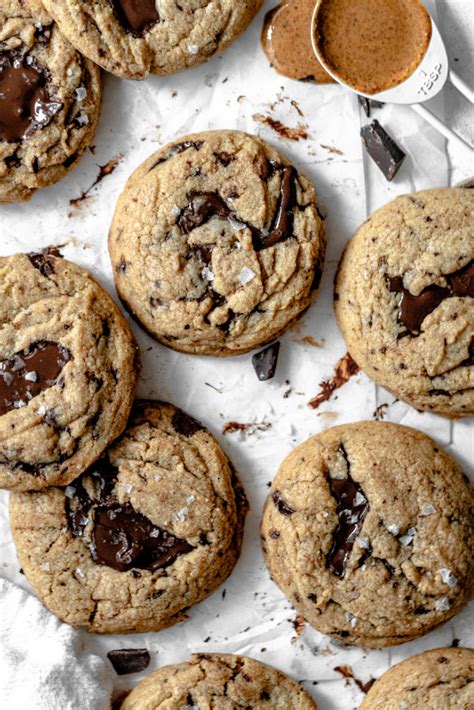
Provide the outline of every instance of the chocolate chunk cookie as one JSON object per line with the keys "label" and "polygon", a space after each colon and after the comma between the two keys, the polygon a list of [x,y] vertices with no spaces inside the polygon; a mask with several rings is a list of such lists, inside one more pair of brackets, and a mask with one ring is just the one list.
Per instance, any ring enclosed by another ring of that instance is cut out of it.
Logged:
{"label": "chocolate chunk cookie", "polygon": [[12,531],[21,565],[39,597],[49,609],[67,623],[99,633],[123,633],[158,630],[182,621],[184,609],[207,597],[229,576],[239,555],[247,503],[233,468],[212,436],[200,423],[169,404],[142,401],[136,403],[125,433],[108,449],[105,456],[65,489],[53,488],[41,493],[19,493],[12,496],[10,510]]}
{"label": "chocolate chunk cookie", "polygon": [[89,467],[124,429],[130,412],[139,371],[139,353],[124,317],[109,296],[84,269],[48,252],[37,254],[20,254],[0,259],[0,487],[21,491],[67,484]]}
{"label": "chocolate chunk cookie", "polygon": [[38,0],[0,0],[0,203],[28,200],[35,190],[55,183],[74,167],[94,136],[101,103],[101,86],[99,69],[90,61],[81,56],[65,38]]}
{"label": "chocolate chunk cookie", "polygon": [[211,653],[213,654],[194,654],[188,662],[163,667],[152,673],[131,692],[121,706],[121,710],[141,710],[165,707],[169,710],[180,710],[186,708],[215,708],[219,710],[234,710],[241,708],[260,710],[280,708],[286,710],[317,710],[316,704],[312,699],[297,683],[281,672],[248,657],[225,654]]}
{"label": "chocolate chunk cookie", "polygon": [[262,525],[263,549],[271,575],[300,613],[318,630],[349,644],[378,648],[401,643],[416,638],[455,615],[469,599],[473,591],[474,571],[472,556],[474,537],[472,492],[466,478],[455,461],[427,436],[407,427],[382,422],[362,422],[329,429],[296,448],[283,463],[273,483],[265,507]]}
{"label": "chocolate chunk cookie", "polygon": [[95,0],[94,4],[87,0],[43,0],[44,4],[71,43],[83,54],[107,70],[122,78],[139,79],[150,74],[169,74],[203,62],[225,49],[234,39],[244,31],[260,8],[263,0],[194,0],[183,3],[151,0]]}
{"label": "chocolate chunk cookie", "polygon": [[473,707],[474,695],[474,650],[467,648],[441,648],[428,651],[407,659],[391,668],[373,685],[359,710],[468,710]]}
{"label": "chocolate chunk cookie", "polygon": [[109,248],[113,264],[117,289],[124,304],[149,333],[165,345],[183,352],[221,356],[241,353],[271,341],[294,322],[310,304],[318,289],[325,247],[325,235],[317,210],[316,196],[310,183],[277,151],[257,137],[234,131],[214,131],[187,136],[162,148],[138,168],[129,180],[118,202],[109,237]]}
{"label": "chocolate chunk cookie", "polygon": [[448,188],[430,190],[400,197],[377,211],[359,230],[349,243],[341,260],[335,288],[335,314],[352,357],[370,378],[419,410],[430,411],[452,418],[474,415],[474,192],[468,189]]}

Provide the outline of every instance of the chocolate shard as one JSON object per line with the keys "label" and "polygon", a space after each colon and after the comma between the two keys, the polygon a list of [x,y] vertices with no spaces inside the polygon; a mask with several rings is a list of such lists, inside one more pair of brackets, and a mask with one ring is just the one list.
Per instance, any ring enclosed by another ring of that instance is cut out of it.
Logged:
{"label": "chocolate shard", "polygon": [[343,578],[351,552],[362,527],[365,518],[369,510],[369,503],[359,483],[353,480],[350,474],[350,464],[347,453],[342,443],[338,450],[347,463],[347,477],[341,478],[332,478],[329,474],[328,481],[330,490],[337,503],[336,511],[339,522],[333,536],[333,545],[326,558],[328,566],[336,576]]}
{"label": "chocolate shard", "polygon": [[272,499],[275,506],[279,513],[286,516],[290,516],[295,513],[295,510],[283,499],[280,491],[277,490],[272,493]]}
{"label": "chocolate shard", "polygon": [[111,0],[114,11],[121,25],[131,34],[137,37],[141,37],[158,22],[160,18],[157,9],[157,4],[155,0],[140,0],[138,3],[137,0]]}
{"label": "chocolate shard", "polygon": [[204,430],[204,426],[197,420],[180,410],[172,416],[172,426],[176,432],[186,437],[191,437],[199,431]]}
{"label": "chocolate shard", "polygon": [[427,286],[419,295],[413,295],[404,286],[402,276],[386,277],[386,281],[389,291],[402,295],[398,304],[397,320],[409,331],[402,333],[400,337],[406,334],[413,336],[419,335],[423,321],[431,313],[446,299],[450,297],[474,297],[474,259],[457,271],[444,276],[447,283],[447,288],[436,285]]}
{"label": "chocolate shard", "polygon": [[377,120],[373,120],[371,124],[362,127],[361,132],[362,141],[366,150],[369,155],[380,169],[388,181],[392,181],[401,166],[406,156],[402,150],[380,124]]}
{"label": "chocolate shard", "polygon": [[148,666],[150,662],[150,657],[149,652],[145,649],[118,649],[107,652],[107,655],[114,669],[118,675],[125,675],[144,671]]}
{"label": "chocolate shard", "polygon": [[[195,548],[186,541],[155,525],[145,516],[136,510],[130,502],[119,503],[114,491],[118,470],[106,459],[102,459],[91,469],[72,483],[66,496],[66,511],[70,528],[74,536],[83,537],[86,533],[86,529],[91,525],[89,548],[93,561],[100,565],[105,565],[123,573],[135,568],[153,571],[166,568],[175,562],[178,557],[191,551]],[[89,479],[87,489],[84,484],[85,478]],[[92,496],[89,492],[92,487],[95,492]]]}
{"label": "chocolate shard", "polygon": [[70,352],[66,347],[50,341],[37,341],[29,346],[26,350],[18,352],[8,359],[0,361],[0,416],[13,409],[19,409],[26,405],[43,391],[55,385],[64,366],[72,357]]}
{"label": "chocolate shard", "polygon": [[192,148],[199,151],[203,144],[203,141],[185,141],[180,143],[174,144],[166,155],[159,158],[152,166],[149,171],[150,172],[157,167],[162,164],[176,155],[180,154],[189,149]]}
{"label": "chocolate shard", "polygon": [[38,65],[34,57],[28,54],[26,50],[16,49],[9,51],[0,51],[0,140],[9,143],[14,143],[26,139],[35,131],[47,126],[58,112],[63,108],[63,104],[52,96],[48,88],[50,77],[48,70]]}
{"label": "chocolate shard", "polygon": [[381,102],[368,98],[364,96],[358,95],[358,99],[359,103],[363,109],[367,117],[370,118],[371,114],[371,109],[383,108],[385,104]]}
{"label": "chocolate shard", "polygon": [[252,356],[252,363],[257,376],[260,381],[267,381],[273,378],[275,374],[277,366],[280,347],[280,342],[277,341]]}
{"label": "chocolate shard", "polygon": [[277,172],[281,174],[281,183],[277,206],[269,229],[259,229],[241,220],[238,216],[227,204],[221,196],[214,192],[193,192],[188,195],[188,205],[182,209],[177,221],[178,226],[182,232],[189,234],[195,229],[202,226],[215,217],[227,220],[236,226],[247,228],[251,231],[254,251],[261,251],[278,243],[285,241],[293,236],[293,209],[297,203],[296,196],[296,170],[291,166],[285,166],[270,160],[269,164],[270,176]]}

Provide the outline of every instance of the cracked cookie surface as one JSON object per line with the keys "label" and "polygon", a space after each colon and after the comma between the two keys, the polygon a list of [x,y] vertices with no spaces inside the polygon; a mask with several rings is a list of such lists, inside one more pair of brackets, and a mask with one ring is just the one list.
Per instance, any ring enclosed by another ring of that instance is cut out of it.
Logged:
{"label": "cracked cookie surface", "polygon": [[0,259],[0,487],[16,490],[36,490],[55,485],[65,485],[75,478],[101,456],[107,445],[124,430],[131,407],[139,371],[139,353],[131,332],[122,314],[109,296],[84,269],[51,253],[20,254]]}
{"label": "cracked cookie surface", "polygon": [[101,103],[101,88],[100,71],[94,63],[81,56],[61,33],[39,0],[1,0],[0,5],[0,203],[29,200],[36,189],[56,183],[75,166],[94,136]]}
{"label": "cracked cookie surface", "polygon": [[169,74],[203,62],[225,49],[232,41],[246,29],[260,8],[263,0],[192,0],[181,5],[173,0],[143,0],[139,3],[129,0],[97,0],[93,3],[83,0],[43,0],[44,5],[54,18],[69,41],[83,54],[108,71],[123,78],[140,79],[150,74]]}
{"label": "cracked cookie surface", "polygon": [[25,573],[42,602],[65,622],[98,633],[126,633],[159,630],[183,620],[185,609],[210,595],[230,574],[239,556],[247,502],[234,470],[212,435],[198,422],[171,405],[148,401],[137,401],[126,430],[91,469],[65,489],[53,488],[43,492],[17,493],[11,497],[10,514],[12,531],[19,558]]}
{"label": "cracked cookie surface", "polygon": [[271,341],[287,328],[308,308],[318,290],[325,247],[325,236],[313,187],[281,154],[258,137],[235,131],[214,131],[182,137],[151,156],[131,177],[118,201],[109,237],[109,246],[117,289],[124,304],[148,332],[165,345],[182,352],[221,356],[241,353]]}
{"label": "cracked cookie surface", "polygon": [[263,547],[267,565],[273,578],[299,612],[320,632],[332,635],[345,643],[377,648],[398,644],[416,638],[455,615],[472,595],[474,574],[472,555],[474,540],[472,489],[457,463],[426,435],[404,426],[378,422],[360,422],[332,428],[300,445],[284,461],[273,483],[265,507],[262,525]]}
{"label": "cracked cookie surface", "polygon": [[468,189],[448,188],[429,190],[399,197],[373,214],[350,241],[341,260],[335,286],[335,315],[352,357],[372,380],[417,409],[455,418],[474,415],[474,192]]}
{"label": "cracked cookie surface", "polygon": [[467,648],[442,648],[424,652],[395,665],[386,672],[375,682],[359,710],[470,710],[474,696],[474,650]]}
{"label": "cracked cookie surface", "polygon": [[285,710],[317,710],[316,702],[294,681],[286,675],[274,668],[247,657],[228,654],[209,653],[211,654],[194,654],[188,662],[163,667],[151,674],[134,689],[121,705],[121,710],[179,710],[192,707],[207,710],[214,708],[221,710],[265,710],[271,708]]}

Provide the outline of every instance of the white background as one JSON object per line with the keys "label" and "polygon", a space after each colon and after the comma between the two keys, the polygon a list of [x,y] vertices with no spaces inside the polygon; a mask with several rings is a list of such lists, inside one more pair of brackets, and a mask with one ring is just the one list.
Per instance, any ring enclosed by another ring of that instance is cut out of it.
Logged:
{"label": "white background", "polygon": [[[314,183],[327,219],[328,251],[321,291],[309,313],[283,338],[277,374],[272,383],[258,383],[249,355],[222,360],[176,354],[159,345],[131,323],[144,355],[139,395],[172,401],[201,420],[213,431],[239,471],[251,504],[241,558],[231,578],[209,599],[189,611],[190,620],[161,633],[105,638],[84,635],[84,643],[103,655],[112,648],[147,647],[152,655],[152,667],[186,659],[193,650],[243,653],[274,665],[302,681],[323,710],[349,710],[358,706],[364,696],[352,681],[344,681],[334,667],[348,662],[361,680],[377,677],[392,664],[422,650],[450,644],[455,637],[464,645],[473,643],[474,616],[472,606],[442,628],[414,642],[383,651],[341,648],[309,627],[298,638],[291,623],[295,612],[269,578],[260,551],[258,531],[263,501],[281,460],[296,444],[331,425],[372,418],[377,405],[388,403],[385,419],[410,425],[429,433],[450,450],[470,473],[473,456],[472,419],[453,423],[429,414],[419,414],[372,384],[363,374],[356,376],[315,412],[306,402],[319,391],[320,380],[331,377],[335,363],[346,350],[332,314],[332,278],[344,245],[372,209],[407,191],[450,184],[474,175],[474,167],[465,150],[446,150],[445,141],[407,107],[386,107],[374,114],[409,154],[396,179],[390,185],[363,152],[359,136],[360,124],[367,122],[354,97],[335,86],[315,86],[284,79],[270,69],[258,43],[264,12],[277,3],[268,1],[246,34],[228,50],[205,65],[168,78],[152,77],[143,82],[127,82],[106,76],[103,109],[93,154],[88,150],[79,167],[61,183],[35,195],[31,203],[0,207],[0,254],[37,250],[52,244],[66,244],[62,254],[88,268],[115,296],[105,242],[115,202],[132,170],[161,145],[191,131],[220,128],[236,128],[258,133],[281,149]],[[471,0],[430,0],[425,4],[438,15],[441,32],[446,37],[452,67],[467,81],[472,81],[474,44]],[[7,494],[0,494],[0,574],[28,588],[28,582],[21,575],[8,528]],[[449,87],[434,105],[450,124],[472,141],[472,108]],[[252,119],[255,113],[270,115],[290,126],[306,124],[309,138],[298,142],[282,142],[276,134]],[[93,183],[101,166],[120,154],[124,156],[114,173],[104,179],[76,209],[68,203]],[[222,425],[229,421],[270,423],[272,427],[252,435],[222,435]],[[130,687],[143,676],[117,678],[116,689]],[[312,336],[322,347],[301,344],[304,336]],[[320,145],[334,146],[344,154],[330,153]],[[303,117],[295,110],[292,100],[302,109]]]}

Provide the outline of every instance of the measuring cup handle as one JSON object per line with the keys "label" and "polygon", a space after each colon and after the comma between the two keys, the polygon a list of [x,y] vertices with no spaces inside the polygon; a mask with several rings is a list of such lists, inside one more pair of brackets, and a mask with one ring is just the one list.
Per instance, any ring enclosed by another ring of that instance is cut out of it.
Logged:
{"label": "measuring cup handle", "polygon": [[473,147],[448,127],[436,116],[431,112],[422,104],[412,104],[411,108],[422,117],[444,136],[450,140],[454,141],[465,149],[468,148],[473,154],[474,152]]}
{"label": "measuring cup handle", "polygon": [[453,70],[449,70],[448,78],[458,91],[465,96],[465,97],[470,103],[474,103],[474,92]]}

